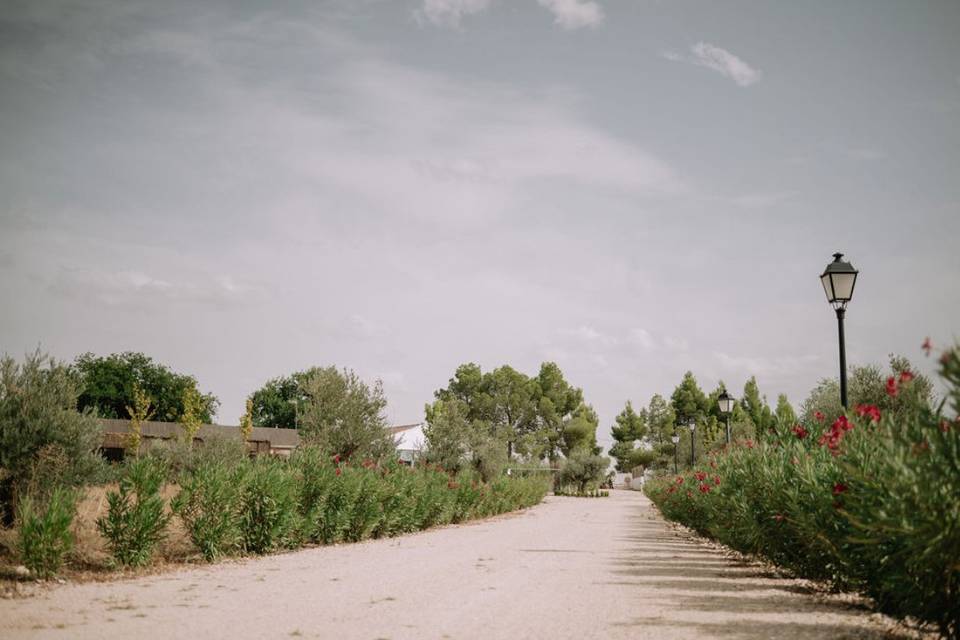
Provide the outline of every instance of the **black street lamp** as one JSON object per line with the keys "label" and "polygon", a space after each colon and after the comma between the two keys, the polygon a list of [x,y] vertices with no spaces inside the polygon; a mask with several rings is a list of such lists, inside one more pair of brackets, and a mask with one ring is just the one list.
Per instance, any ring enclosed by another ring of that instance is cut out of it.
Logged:
{"label": "black street lamp", "polygon": [[726,442],[728,446],[731,442],[730,415],[732,412],[735,400],[723,389],[718,398],[719,411],[726,416]]}
{"label": "black street lamp", "polygon": [[688,425],[691,433],[691,469],[695,464],[695,443],[696,423],[694,419],[691,419]]}
{"label": "black street lamp", "polygon": [[675,473],[678,473],[678,445],[680,437],[676,432],[671,436],[671,440],[674,446],[675,458]]}
{"label": "black street lamp", "polygon": [[843,253],[835,253],[833,262],[829,263],[821,277],[822,284],[829,302],[835,310],[838,321],[840,368],[840,393],[842,406],[847,410],[847,378],[845,349],[844,320],[846,305],[852,298],[858,271],[848,262],[842,261]]}

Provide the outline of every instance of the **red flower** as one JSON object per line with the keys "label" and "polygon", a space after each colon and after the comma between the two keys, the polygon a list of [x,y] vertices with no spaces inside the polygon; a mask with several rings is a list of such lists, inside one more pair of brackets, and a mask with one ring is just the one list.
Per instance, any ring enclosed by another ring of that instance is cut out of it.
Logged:
{"label": "red flower", "polygon": [[816,411],[814,415],[815,419],[819,422],[823,422],[825,419],[825,415],[820,411]]}
{"label": "red flower", "polygon": [[714,479],[714,483],[717,487],[718,486],[721,484],[721,479],[719,476],[715,476]]}
{"label": "red flower", "polygon": [[696,471],[695,476],[697,480],[702,482],[706,477],[707,474],[703,472],[697,472]]}
{"label": "red flower", "polygon": [[677,476],[675,481],[677,485],[683,484],[684,480],[683,476]]}
{"label": "red flower", "polygon": [[699,484],[699,489],[701,493],[708,493],[711,489],[710,485],[704,484]]}
{"label": "red flower", "polygon": [[335,471],[336,476],[340,476],[342,472],[340,468],[338,467]]}
{"label": "red flower", "polygon": [[927,357],[929,357],[930,353],[932,349],[932,344],[930,338],[926,337],[921,347]]}
{"label": "red flower", "polygon": [[341,458],[342,457],[338,454],[336,454],[332,459],[333,463],[337,464],[340,462]]}
{"label": "red flower", "polygon": [[754,442],[751,440],[749,439],[744,442],[744,443],[746,447],[750,449],[754,448]]}
{"label": "red flower", "polygon": [[692,495],[692,491],[688,490],[687,492],[687,496],[688,498],[692,498],[693,494]]}
{"label": "red flower", "polygon": [[899,390],[895,378],[891,376],[888,379],[886,383],[886,392],[889,396],[893,397],[897,396]]}
{"label": "red flower", "polygon": [[913,380],[915,376],[910,370],[905,370],[900,373],[899,380],[900,383],[907,383]]}
{"label": "red flower", "polygon": [[881,415],[880,410],[874,405],[858,404],[855,410],[856,414],[861,417],[868,417],[874,422],[879,422]]}
{"label": "red flower", "polygon": [[941,421],[939,426],[941,431],[944,433],[948,433],[950,429],[950,427],[949,422],[945,419],[941,420]]}
{"label": "red flower", "polygon": [[667,493],[671,494],[675,492],[676,490],[676,486],[670,486],[668,490],[667,489]]}
{"label": "red flower", "polygon": [[842,482],[838,482],[834,484],[832,492],[835,497],[843,493],[844,493],[848,490],[848,486]]}
{"label": "red flower", "polygon": [[777,514],[772,517],[778,522],[782,522],[783,521],[785,517],[781,514]]}
{"label": "red flower", "polygon": [[802,439],[807,438],[808,432],[802,425],[798,424],[792,427],[792,431],[798,439]]}

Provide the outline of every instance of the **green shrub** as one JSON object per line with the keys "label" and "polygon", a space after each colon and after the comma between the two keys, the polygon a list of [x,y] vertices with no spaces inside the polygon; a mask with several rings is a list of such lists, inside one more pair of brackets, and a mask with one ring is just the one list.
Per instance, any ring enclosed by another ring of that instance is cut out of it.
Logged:
{"label": "green shrub", "polygon": [[179,493],[172,503],[173,510],[180,517],[194,544],[207,561],[212,561],[221,556],[233,554],[241,548],[240,511],[240,488],[238,484],[243,477],[242,465],[208,461],[199,465],[192,471],[181,476]]}
{"label": "green shrub", "polygon": [[296,477],[291,466],[281,459],[261,458],[250,465],[243,478],[240,499],[240,528],[244,550],[261,555],[277,549],[295,546],[298,542],[297,533],[299,528]]}
{"label": "green shrub", "polygon": [[142,458],[128,464],[120,481],[119,491],[108,493],[108,514],[97,520],[97,527],[106,540],[114,558],[120,565],[141,566],[148,564],[157,545],[165,537],[165,529],[171,517],[164,511],[164,501],[160,493],[165,480],[165,466],[156,459]]}
{"label": "green shrub", "polygon": [[190,474],[203,465],[221,464],[231,467],[241,466],[248,458],[246,445],[241,439],[215,435],[207,438],[201,443],[176,439],[154,443],[146,450],[146,456],[159,460],[167,471],[168,482],[176,482],[184,474]]}
{"label": "green shrub", "polygon": [[[32,473],[37,467],[37,459],[42,450],[56,448],[61,454],[56,471],[59,485],[79,486],[102,468],[103,463],[95,453],[101,442],[101,429],[93,414],[77,412],[78,388],[67,367],[37,352],[27,356],[22,365],[5,356],[0,361],[0,517],[9,524],[13,515],[18,493],[25,492],[34,479]],[[45,480],[38,483],[47,485]]]}
{"label": "green shrub", "polygon": [[706,461],[700,468],[673,478],[663,478],[647,483],[645,490],[667,518],[679,521],[738,550],[760,555],[805,577],[830,581],[836,589],[857,589],[872,597],[882,611],[901,617],[911,616],[937,625],[944,636],[960,637],[960,422],[960,350],[955,348],[942,356],[940,373],[947,391],[946,402],[933,409],[913,387],[911,373],[888,379],[886,393],[909,399],[887,413],[872,405],[862,405],[830,425],[798,426],[788,434],[761,444],[745,443]]}
{"label": "green shrub", "polygon": [[336,468],[329,455],[317,447],[305,446],[295,451],[289,462],[296,476],[297,500],[301,539],[308,542],[319,543],[330,543],[337,540],[340,524],[337,517],[342,511],[345,501],[345,497],[335,481]]}
{"label": "green shrub", "polygon": [[43,578],[55,574],[62,565],[64,557],[71,549],[73,540],[70,529],[75,514],[77,498],[75,490],[57,486],[45,500],[37,500],[34,496],[24,495],[19,501],[17,519],[19,523],[18,534],[18,550],[23,563],[35,576]]}

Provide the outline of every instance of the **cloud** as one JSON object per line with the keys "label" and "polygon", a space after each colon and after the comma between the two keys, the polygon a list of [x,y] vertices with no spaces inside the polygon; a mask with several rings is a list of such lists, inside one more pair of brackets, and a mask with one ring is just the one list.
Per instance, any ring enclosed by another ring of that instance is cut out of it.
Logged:
{"label": "cloud", "polygon": [[[492,0],[424,0],[423,5],[414,11],[415,19],[422,24],[428,23],[438,27],[459,29],[463,18],[486,11],[492,5]],[[553,13],[555,23],[564,29],[571,30],[586,27],[598,27],[605,18],[602,6],[590,0],[537,0],[538,4]]]}
{"label": "cloud", "polygon": [[658,56],[672,62],[685,62],[711,69],[732,80],[739,86],[747,87],[760,81],[762,77],[762,72],[754,68],[737,56],[724,49],[705,42],[700,42],[691,47],[691,56],[687,57],[673,51],[661,51]]}
{"label": "cloud", "polygon": [[656,343],[650,332],[642,328],[634,328],[629,332],[628,341],[633,344],[640,346],[643,350],[651,350],[656,348]]}
{"label": "cloud", "polygon": [[760,377],[782,377],[805,373],[820,361],[820,356],[814,355],[766,357],[735,356],[723,352],[715,351],[713,355],[723,370]]}
{"label": "cloud", "polygon": [[110,271],[101,269],[62,267],[48,287],[51,292],[71,299],[91,300],[108,307],[147,310],[166,307],[171,304],[184,303],[219,308],[239,306],[249,301],[252,294],[258,293],[258,289],[250,285],[237,283],[231,276],[220,276],[213,278],[195,278],[188,281],[173,281],[153,276],[138,270]]}
{"label": "cloud", "polygon": [[426,21],[439,27],[459,28],[462,17],[476,14],[486,10],[491,5],[491,0],[424,0],[422,8],[417,10],[414,14],[418,21],[422,22]]}
{"label": "cloud", "polygon": [[566,329],[561,331],[561,334],[572,337],[584,343],[593,345],[610,346],[618,342],[617,338],[605,334],[587,325],[583,325],[575,329]]}
{"label": "cloud", "polygon": [[598,27],[603,21],[605,16],[602,7],[595,2],[584,0],[538,0],[539,4],[549,10],[554,16],[555,23],[567,30],[572,30],[584,27]]}
{"label": "cloud", "polygon": [[726,50],[701,41],[690,49],[694,55],[694,63],[716,71],[722,75],[731,79],[741,87],[746,87],[756,83],[761,79],[762,73],[752,67],[740,58]]}

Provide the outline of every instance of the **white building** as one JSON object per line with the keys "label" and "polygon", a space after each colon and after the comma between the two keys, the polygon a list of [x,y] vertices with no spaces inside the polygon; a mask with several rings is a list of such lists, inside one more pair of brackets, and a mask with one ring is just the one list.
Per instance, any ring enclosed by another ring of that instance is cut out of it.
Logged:
{"label": "white building", "polygon": [[425,446],[425,439],[423,431],[424,423],[415,423],[413,424],[401,425],[390,427],[389,429],[395,440],[395,444],[399,460],[405,464],[413,465]]}

